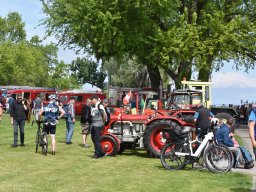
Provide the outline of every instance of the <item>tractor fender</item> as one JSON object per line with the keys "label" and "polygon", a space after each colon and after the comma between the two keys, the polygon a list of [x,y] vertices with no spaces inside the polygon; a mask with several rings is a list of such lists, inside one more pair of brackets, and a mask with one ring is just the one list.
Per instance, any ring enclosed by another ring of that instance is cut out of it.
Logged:
{"label": "tractor fender", "polygon": [[118,152],[120,150],[120,146],[121,142],[119,138],[116,137],[116,135],[108,133],[103,135],[107,135],[114,138],[117,142],[118,146]]}
{"label": "tractor fender", "polygon": [[147,126],[154,122],[162,120],[171,120],[177,123],[177,124],[181,124],[179,125],[183,126],[187,125],[187,123],[183,121],[182,120],[175,117],[166,116],[160,117],[152,119],[144,124]]}

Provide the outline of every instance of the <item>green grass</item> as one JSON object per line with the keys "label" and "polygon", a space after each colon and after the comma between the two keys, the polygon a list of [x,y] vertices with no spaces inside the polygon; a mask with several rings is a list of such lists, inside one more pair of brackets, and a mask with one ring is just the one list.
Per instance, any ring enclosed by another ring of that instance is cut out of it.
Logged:
{"label": "green grass", "polygon": [[[13,129],[10,123],[10,117],[4,113],[2,122],[0,124],[0,192],[18,191],[27,192],[42,191],[53,192],[94,191],[92,192],[111,191],[129,192],[144,191],[149,192],[172,191],[176,192],[191,191],[223,192],[234,191],[241,192],[250,191],[251,185],[251,177],[239,173],[213,174],[205,170],[192,170],[189,165],[187,169],[178,171],[168,171],[163,168],[159,159],[149,158],[144,150],[127,150],[121,155],[114,157],[108,157],[96,160],[91,158],[93,154],[93,148],[86,149],[81,147],[81,130],[79,122],[76,123],[72,146],[64,144],[65,130],[65,125],[63,120],[58,124],[56,136],[57,140],[56,156],[49,154],[45,157],[40,153],[35,154],[35,140],[36,126],[27,123],[25,129],[25,141],[26,147],[10,148],[13,141]],[[88,140],[91,145],[91,138]]]}

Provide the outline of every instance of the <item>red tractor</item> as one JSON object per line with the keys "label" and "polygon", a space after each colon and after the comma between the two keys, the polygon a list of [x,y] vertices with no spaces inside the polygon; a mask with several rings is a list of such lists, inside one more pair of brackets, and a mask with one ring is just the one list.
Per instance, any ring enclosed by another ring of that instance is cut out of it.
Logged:
{"label": "red tractor", "polygon": [[[183,110],[175,104],[167,104],[167,106],[171,106],[171,109],[167,110],[163,109],[155,110],[157,109],[141,109],[143,112],[143,114],[126,114],[124,109],[119,109],[118,112],[114,112],[111,116],[111,120],[108,126],[105,126],[104,129],[103,134],[100,139],[102,147],[108,155],[115,155],[122,152],[127,148],[144,148],[151,157],[160,157],[160,151],[165,144],[165,140],[162,136],[162,128],[174,128],[177,126],[183,127],[186,126],[193,126],[191,119],[196,111],[192,110]],[[155,100],[148,98],[146,103],[152,107],[153,102],[155,106]],[[137,101],[140,96],[138,92],[137,97]],[[163,107],[165,102],[161,102]],[[143,91],[143,95],[147,92]]]}

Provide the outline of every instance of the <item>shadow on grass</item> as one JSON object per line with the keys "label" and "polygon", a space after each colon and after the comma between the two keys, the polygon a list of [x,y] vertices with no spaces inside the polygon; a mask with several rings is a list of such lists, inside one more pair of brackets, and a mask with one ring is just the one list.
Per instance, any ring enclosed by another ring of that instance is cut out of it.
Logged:
{"label": "shadow on grass", "polygon": [[[146,151],[142,149],[129,149],[125,150],[125,151],[114,156],[109,156],[107,157],[115,158],[123,156],[126,157],[133,157],[131,156],[146,158],[150,158]],[[93,151],[91,155],[89,154],[85,156],[89,157],[92,157],[93,155]],[[79,146],[82,147],[84,146],[80,144]],[[92,148],[93,148],[93,146],[89,147]]]}
{"label": "shadow on grass", "polygon": [[236,192],[256,192],[256,190],[252,190],[247,188],[231,188],[231,191]]}
{"label": "shadow on grass", "polygon": [[[192,167],[192,166],[191,164],[187,164],[183,169],[178,170],[172,169],[174,170],[168,170],[170,171],[193,171],[206,172],[210,172],[204,167]],[[162,166],[160,162],[160,165],[154,166],[159,169],[167,170],[167,169]]]}
{"label": "shadow on grass", "polygon": [[144,149],[128,149],[126,150],[122,153],[118,154],[121,156],[135,156],[145,158],[151,158]]}

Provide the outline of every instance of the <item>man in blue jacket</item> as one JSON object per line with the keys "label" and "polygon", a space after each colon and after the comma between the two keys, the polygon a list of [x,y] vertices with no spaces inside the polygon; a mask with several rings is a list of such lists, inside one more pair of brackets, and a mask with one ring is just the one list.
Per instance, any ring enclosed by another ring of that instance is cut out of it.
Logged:
{"label": "man in blue jacket", "polygon": [[234,119],[232,118],[231,118],[227,120],[227,123],[222,123],[220,127],[216,132],[215,137],[217,139],[218,143],[222,144],[228,147],[233,154],[235,155],[236,161],[236,168],[239,165],[244,163],[243,160],[243,158],[240,149],[238,147],[234,147],[234,143],[231,137],[235,136],[234,135],[230,130],[231,126],[233,123]]}
{"label": "man in blue jacket", "polygon": [[219,143],[223,144],[228,147],[234,147],[234,143],[231,137],[230,136],[230,129],[228,125],[223,123],[217,131],[216,134],[216,138],[218,142]]}

